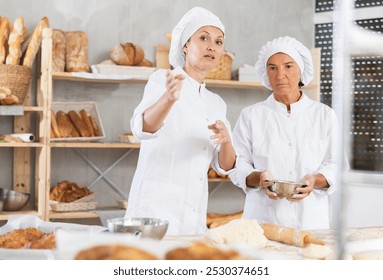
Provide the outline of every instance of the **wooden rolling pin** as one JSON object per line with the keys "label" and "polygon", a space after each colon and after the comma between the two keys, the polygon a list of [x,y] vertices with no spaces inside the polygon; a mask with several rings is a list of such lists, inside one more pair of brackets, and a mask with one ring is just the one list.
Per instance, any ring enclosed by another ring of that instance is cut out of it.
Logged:
{"label": "wooden rolling pin", "polygon": [[264,235],[270,240],[279,242],[300,247],[305,247],[310,244],[314,244],[325,245],[325,243],[321,240],[315,239],[310,232],[300,230],[293,228],[286,227],[273,224],[260,224],[264,231]]}

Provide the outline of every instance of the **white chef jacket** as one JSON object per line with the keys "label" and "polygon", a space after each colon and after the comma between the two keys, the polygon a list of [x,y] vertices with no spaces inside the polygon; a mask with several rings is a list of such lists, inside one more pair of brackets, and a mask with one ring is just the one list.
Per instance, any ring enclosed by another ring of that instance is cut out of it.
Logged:
{"label": "white chef jacket", "polygon": [[[244,210],[244,218],[255,219],[261,223],[265,222],[303,229],[320,229],[329,228],[329,206],[328,195],[334,191],[337,122],[334,110],[324,104],[311,100],[305,95],[296,103],[291,104],[291,113],[288,113],[285,105],[275,100],[273,94],[264,101],[244,108],[241,113],[233,132],[234,146],[238,155],[235,172],[231,174],[232,180],[246,192],[246,198]],[[301,201],[292,203],[285,199],[275,200],[270,199],[260,188],[246,188],[246,177],[254,171],[265,171],[269,171],[275,179],[299,182],[306,174],[322,173],[330,185],[329,190],[320,190],[316,189],[308,196]]]}
{"label": "white chef jacket", "polygon": [[206,89],[205,83],[201,84],[194,80],[184,72],[182,68],[178,67],[172,73],[185,75],[179,100],[176,101],[159,130],[154,133],[143,132],[143,112],[160,98],[166,91],[166,70],[158,70],[152,74],[145,88],[143,99],[134,112],[131,122],[131,128],[134,135],[141,140],[141,147],[136,171],[132,183],[125,217],[151,217],[169,220],[167,235],[178,235],[201,234],[206,231],[206,218],[208,195],[208,183],[207,172],[210,164],[217,171],[224,174],[229,174],[219,167],[218,160],[219,145],[214,144],[209,137],[214,134],[207,126],[218,120],[223,120],[230,134],[231,129],[226,117],[226,105],[222,98]]}

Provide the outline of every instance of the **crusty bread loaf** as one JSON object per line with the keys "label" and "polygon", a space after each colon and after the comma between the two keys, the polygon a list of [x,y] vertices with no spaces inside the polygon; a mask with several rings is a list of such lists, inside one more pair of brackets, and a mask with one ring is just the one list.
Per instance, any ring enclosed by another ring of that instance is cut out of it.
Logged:
{"label": "crusty bread loaf", "polygon": [[9,36],[8,42],[9,48],[8,53],[6,59],[6,64],[15,65],[19,65],[19,63],[21,55],[21,44],[23,40],[24,28],[24,18],[20,16],[15,20],[12,31]]}
{"label": "crusty bread loaf", "polygon": [[110,59],[111,57],[112,61],[119,65],[125,65],[129,66],[136,65],[140,64],[144,59],[144,52],[141,46],[137,44],[129,43],[125,43],[117,45],[113,48],[110,54]]}
{"label": "crusty bread loaf", "polygon": [[39,22],[35,28],[32,35],[31,40],[26,51],[26,53],[23,61],[23,65],[28,67],[32,67],[33,63],[33,62],[40,47],[42,40],[42,33],[43,29],[49,26],[49,21],[47,17],[43,17]]}
{"label": "crusty bread loaf", "polygon": [[80,109],[80,113],[81,117],[85,124],[87,128],[90,133],[90,137],[94,137],[95,135],[93,127],[91,123],[91,121],[87,113],[83,108],[81,111]]}
{"label": "crusty bread loaf", "polygon": [[65,32],[61,30],[57,29],[53,29],[52,36],[52,72],[64,72],[65,70],[65,63],[66,49],[66,45]]}
{"label": "crusty bread loaf", "polygon": [[88,37],[86,33],[79,31],[65,33],[66,45],[66,70],[69,72],[89,72],[88,57]]}
{"label": "crusty bread loaf", "polygon": [[8,41],[9,33],[9,21],[7,17],[3,18],[2,18],[0,26],[0,64],[4,64],[5,62],[6,57],[7,53],[6,53]]}
{"label": "crusty bread loaf", "polygon": [[90,133],[86,125],[83,120],[79,115],[78,113],[73,110],[72,110],[68,112],[68,115],[71,121],[74,125],[77,130],[80,134],[81,137],[89,137],[90,135]]}
{"label": "crusty bread loaf", "polygon": [[150,61],[146,59],[143,59],[143,61],[136,65],[138,66],[153,67],[153,63]]}

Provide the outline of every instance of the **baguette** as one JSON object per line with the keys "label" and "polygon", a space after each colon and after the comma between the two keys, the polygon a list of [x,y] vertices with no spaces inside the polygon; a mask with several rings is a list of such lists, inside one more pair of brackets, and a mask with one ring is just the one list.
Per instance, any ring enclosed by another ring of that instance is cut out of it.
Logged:
{"label": "baguette", "polygon": [[87,113],[83,108],[80,112],[80,114],[84,122],[90,133],[90,137],[95,137],[95,133],[93,127],[91,123],[91,121]]}
{"label": "baguette", "polygon": [[69,125],[71,130],[71,137],[80,137],[80,133],[76,128],[73,123],[70,119],[68,114],[66,114],[67,117],[69,121]]}
{"label": "baguette", "polygon": [[86,125],[83,120],[78,114],[78,113],[72,110],[68,112],[68,116],[78,132],[80,133],[81,137],[89,137],[90,135],[90,133]]}
{"label": "baguette", "polygon": [[101,132],[94,117],[92,116],[89,117],[94,131],[95,136],[102,136],[101,133]]}
{"label": "baguette", "polygon": [[31,40],[26,51],[26,53],[23,61],[23,65],[28,67],[32,67],[34,60],[39,49],[42,41],[42,33],[43,29],[49,26],[49,21],[47,17],[43,17],[37,25],[33,32]]}
{"label": "baguette", "polygon": [[55,138],[61,138],[61,135],[60,130],[59,130],[57,121],[55,112],[52,109],[51,111],[51,126],[53,131],[55,135]]}
{"label": "baguette", "polygon": [[7,17],[3,18],[2,18],[0,26],[0,64],[4,64],[5,62],[6,57],[7,53],[7,45],[9,34],[9,21]]}
{"label": "baguette", "polygon": [[23,17],[19,17],[15,20],[12,31],[9,36],[8,42],[9,48],[8,53],[6,59],[6,64],[13,65],[19,65],[19,63],[21,55],[21,44],[23,40],[24,28],[24,19]]}
{"label": "baguette", "polygon": [[72,137],[72,129],[70,120],[66,114],[62,111],[58,111],[56,115],[58,127],[61,137],[65,138]]}

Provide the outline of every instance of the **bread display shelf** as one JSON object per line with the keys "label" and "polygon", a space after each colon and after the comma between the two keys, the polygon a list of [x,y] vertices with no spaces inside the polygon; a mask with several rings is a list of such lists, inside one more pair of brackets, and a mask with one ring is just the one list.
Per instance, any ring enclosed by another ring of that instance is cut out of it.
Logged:
{"label": "bread display shelf", "polygon": [[63,111],[65,114],[72,110],[76,112],[80,112],[81,110],[85,110],[88,115],[94,119],[101,133],[101,136],[87,137],[69,137],[55,138],[51,138],[51,142],[80,142],[97,141],[105,138],[105,134],[97,107],[96,102],[53,102],[51,107],[53,112],[57,113],[59,111]]}
{"label": "bread display shelf", "polygon": [[[140,83],[144,84],[149,80],[146,78],[119,79],[113,79],[107,78],[107,75],[94,74],[88,73],[78,73],[58,72],[54,72],[52,78],[55,80],[63,80],[85,82],[89,82],[112,83]],[[253,82],[243,82],[235,80],[206,80],[207,87],[216,88],[246,89],[266,89],[261,83]],[[310,85],[303,87],[309,89],[316,88],[319,86],[316,84],[310,84]]]}

